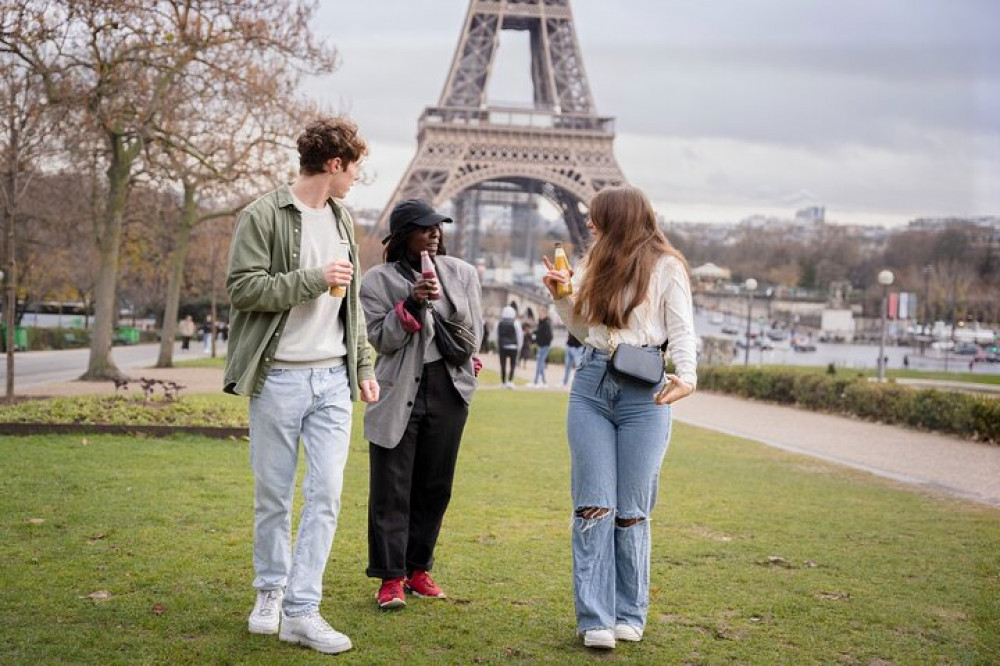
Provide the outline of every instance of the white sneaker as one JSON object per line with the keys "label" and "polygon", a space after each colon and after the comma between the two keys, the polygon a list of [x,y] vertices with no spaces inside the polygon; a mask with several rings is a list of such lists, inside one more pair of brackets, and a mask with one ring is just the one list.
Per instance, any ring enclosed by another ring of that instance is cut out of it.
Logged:
{"label": "white sneaker", "polygon": [[643,630],[627,624],[621,623],[623,624],[616,624],[614,630],[615,639],[630,642],[640,642],[643,636]]}
{"label": "white sneaker", "polygon": [[589,630],[584,633],[584,645],[589,648],[612,649],[616,647],[615,633],[608,629],[596,629],[594,630]]}
{"label": "white sneaker", "polygon": [[259,634],[278,634],[283,596],[283,589],[278,588],[270,590],[258,590],[256,601],[248,620],[248,626],[250,633]]}
{"label": "white sneaker", "polygon": [[351,640],[345,635],[333,629],[321,616],[317,610],[302,616],[290,617],[282,613],[280,634],[279,639],[286,642],[301,644],[325,654],[335,654],[347,651],[352,648]]}

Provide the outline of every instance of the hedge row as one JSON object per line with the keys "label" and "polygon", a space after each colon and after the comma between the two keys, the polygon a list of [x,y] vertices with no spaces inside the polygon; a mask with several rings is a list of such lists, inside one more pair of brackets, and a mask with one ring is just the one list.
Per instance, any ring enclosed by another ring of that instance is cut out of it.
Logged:
{"label": "hedge row", "polygon": [[951,433],[1000,445],[1000,399],[958,392],[908,388],[892,382],[879,384],[860,376],[829,375],[786,372],[779,369],[748,368],[728,366],[701,366],[698,373],[698,388],[785,404],[794,404],[808,409],[850,415],[869,420],[945,433]]}

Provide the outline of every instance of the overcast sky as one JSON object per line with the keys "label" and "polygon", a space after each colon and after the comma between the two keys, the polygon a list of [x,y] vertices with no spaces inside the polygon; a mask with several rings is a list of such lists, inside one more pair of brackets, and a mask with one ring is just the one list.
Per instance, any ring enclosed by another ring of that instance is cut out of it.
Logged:
{"label": "overcast sky", "polygon": [[[755,213],[790,217],[803,205],[825,205],[828,221],[897,225],[919,216],[1000,214],[1000,2],[989,0],[573,0],[573,13],[587,74],[599,114],[616,117],[615,153],[627,180],[645,190],[666,219],[733,223]],[[305,92],[356,118],[371,147],[368,166],[376,175],[373,185],[355,187],[347,201],[360,207],[383,207],[416,151],[417,120],[424,106],[437,105],[464,22],[468,0],[323,0],[314,28],[338,48],[343,63],[336,74],[307,82]],[[503,31],[490,90],[492,99],[530,103],[529,53],[526,33]]]}

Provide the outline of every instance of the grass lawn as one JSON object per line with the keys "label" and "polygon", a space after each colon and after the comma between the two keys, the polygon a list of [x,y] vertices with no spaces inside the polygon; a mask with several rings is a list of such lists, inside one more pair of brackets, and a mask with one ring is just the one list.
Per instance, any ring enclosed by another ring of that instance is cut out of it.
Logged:
{"label": "grass lawn", "polygon": [[[588,654],[574,634],[569,543],[568,456],[564,439],[565,393],[485,390],[477,396],[461,453],[454,496],[439,545],[435,576],[451,595],[447,601],[414,600],[401,612],[379,612],[374,603],[375,583],[365,577],[367,452],[358,423],[346,476],[340,525],[327,571],[323,612],[333,625],[353,637],[355,650],[335,658],[245,632],[245,620],[253,601],[251,558],[252,491],[246,441],[177,437],[164,440],[108,436],[8,437],[0,440],[0,537],[4,554],[0,574],[0,664],[251,664],[552,663],[695,664],[984,664],[1000,662],[1000,510],[923,493],[858,472],[679,424],[662,474],[659,503],[653,519],[652,601],[645,640],[602,655]],[[109,599],[90,598],[105,590]]]}

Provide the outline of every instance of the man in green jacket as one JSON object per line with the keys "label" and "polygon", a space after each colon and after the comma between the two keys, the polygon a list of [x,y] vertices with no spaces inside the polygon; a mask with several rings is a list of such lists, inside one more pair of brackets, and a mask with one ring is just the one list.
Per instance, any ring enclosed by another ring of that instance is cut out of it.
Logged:
{"label": "man in green jacket", "polygon": [[[250,633],[278,634],[281,641],[304,644],[323,653],[340,653],[353,647],[349,638],[333,629],[319,614],[323,575],[336,528],[352,421],[352,399],[375,403],[380,395],[368,346],[364,317],[359,305],[359,258],[350,214],[334,200],[343,198],[355,181],[367,147],[353,122],[343,116],[313,121],[298,138],[299,178],[259,198],[241,213],[232,240],[227,281],[232,310],[224,391],[249,396],[250,454],[254,478],[254,562],[257,599],[248,621]],[[291,547],[291,514],[300,437],[307,462],[303,490],[304,500],[294,552]]]}

